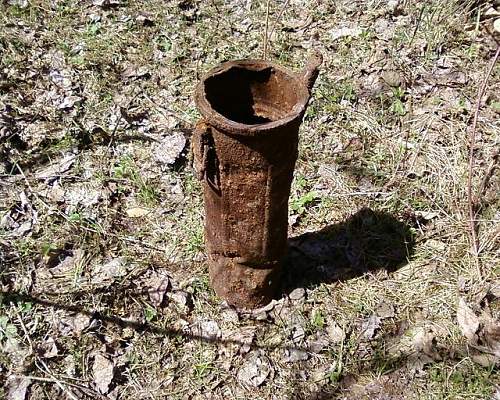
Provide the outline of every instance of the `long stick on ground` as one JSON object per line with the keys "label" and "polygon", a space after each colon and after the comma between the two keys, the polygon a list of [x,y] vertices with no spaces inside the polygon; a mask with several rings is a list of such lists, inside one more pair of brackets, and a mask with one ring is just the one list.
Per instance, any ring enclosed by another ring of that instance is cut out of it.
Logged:
{"label": "long stick on ground", "polygon": [[472,126],[469,137],[469,165],[467,185],[468,206],[469,218],[469,227],[472,245],[472,250],[475,258],[479,276],[481,276],[481,269],[479,261],[479,241],[477,235],[477,225],[475,220],[476,216],[476,200],[473,195],[472,190],[472,176],[473,174],[475,161],[474,154],[476,139],[476,134],[477,122],[482,98],[485,92],[488,80],[491,74],[500,52],[500,45],[499,45],[482,84],[479,89],[478,94],[476,108]]}

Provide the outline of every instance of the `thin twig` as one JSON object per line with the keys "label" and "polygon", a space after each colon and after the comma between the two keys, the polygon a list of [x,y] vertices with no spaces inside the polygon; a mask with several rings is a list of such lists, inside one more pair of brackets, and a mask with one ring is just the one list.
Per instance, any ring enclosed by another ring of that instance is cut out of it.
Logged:
{"label": "thin twig", "polygon": [[144,94],[144,98],[157,107],[158,110],[166,119],[168,115],[169,115],[182,122],[187,126],[191,126],[192,124],[191,122],[187,120],[182,117],[177,113],[170,109],[165,107],[158,104],[146,94]]}
{"label": "thin twig", "polygon": [[274,21],[272,28],[268,36],[268,40],[270,40],[271,39],[274,32],[278,23],[282,16],[289,2],[289,0],[286,0],[279,12],[275,20]]}
{"label": "thin twig", "polygon": [[469,166],[467,184],[468,210],[469,216],[469,227],[472,244],[472,250],[475,258],[477,270],[480,277],[482,276],[481,268],[479,258],[479,241],[477,235],[477,225],[475,219],[475,206],[476,202],[472,192],[472,179],[475,163],[474,152],[476,141],[476,132],[477,124],[482,98],[485,92],[488,80],[500,53],[500,46],[498,46],[494,57],[487,72],[483,82],[479,89],[472,127],[469,136]]}
{"label": "thin twig", "polygon": [[270,0],[267,0],[266,10],[266,14],[265,29],[264,35],[263,56],[263,60],[266,60],[267,58],[268,35],[269,19],[270,4]]}
{"label": "thin twig", "polygon": [[425,11],[425,4],[423,4],[421,8],[418,16],[416,25],[409,43],[408,47],[411,47],[415,38],[421,23],[424,11]]}

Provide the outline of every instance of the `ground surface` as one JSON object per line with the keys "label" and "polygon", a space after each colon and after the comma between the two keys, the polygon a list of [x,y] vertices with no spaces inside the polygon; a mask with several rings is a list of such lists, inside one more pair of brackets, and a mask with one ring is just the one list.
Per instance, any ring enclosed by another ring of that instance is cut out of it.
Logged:
{"label": "ground surface", "polygon": [[223,60],[262,56],[266,9],[265,1],[43,1],[11,0],[0,4],[0,355],[0,394],[10,399],[103,398],[138,399],[481,399],[500,398],[498,370],[499,345],[499,179],[492,169],[500,142],[500,68],[494,68],[479,113],[473,177],[473,193],[480,193],[478,210],[479,268],[470,250],[467,204],[468,140],[478,90],[496,50],[493,22],[498,16],[498,2],[437,1],[308,1],[270,2],[268,58],[299,71],[314,48],[326,59],[301,130],[300,151],[290,202],[290,249],[282,295],[267,308],[251,313],[232,310],[218,299],[209,286],[203,240],[201,188],[190,162],[189,137],[198,116],[191,96],[199,75]]}

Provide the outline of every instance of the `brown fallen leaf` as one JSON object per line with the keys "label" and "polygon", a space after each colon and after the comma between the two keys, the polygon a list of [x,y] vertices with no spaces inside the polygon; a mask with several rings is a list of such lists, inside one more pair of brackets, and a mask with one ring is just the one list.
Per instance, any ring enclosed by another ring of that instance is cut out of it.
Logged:
{"label": "brown fallen leaf", "polygon": [[14,375],[10,375],[7,379],[4,387],[7,391],[6,400],[25,400],[27,395],[27,391],[30,384],[31,384],[31,380],[27,377]]}
{"label": "brown fallen leaf", "polygon": [[185,149],[187,144],[187,140],[182,132],[174,132],[161,139],[159,143],[155,142],[152,146],[152,154],[155,161],[162,165],[170,165],[174,164],[181,155]]}
{"label": "brown fallen leaf", "polygon": [[366,340],[370,340],[374,337],[375,333],[376,330],[380,328],[380,326],[381,318],[374,314],[362,322],[361,327],[361,337]]}
{"label": "brown fallen leaf", "polygon": [[37,350],[42,358],[49,359],[58,356],[58,348],[56,343],[53,337],[49,337],[46,341],[39,346]]}
{"label": "brown fallen leaf", "polygon": [[126,210],[126,213],[128,217],[133,218],[138,218],[142,217],[146,215],[151,211],[147,209],[140,207],[134,207]]}
{"label": "brown fallen leaf", "polygon": [[144,289],[147,290],[150,299],[154,305],[158,307],[162,306],[165,302],[166,298],[166,293],[170,286],[170,280],[168,275],[164,272],[155,271],[151,271],[144,283],[145,285]]}
{"label": "brown fallen leaf", "polygon": [[106,394],[108,393],[115,374],[115,368],[114,364],[110,359],[103,355],[99,353],[97,353],[94,358],[94,362],[92,368],[94,380],[96,387],[101,394]]}
{"label": "brown fallen leaf", "polygon": [[500,360],[500,322],[490,318],[486,321],[484,325],[484,329],[482,332],[482,336],[483,340],[487,346],[489,351],[496,357],[497,357],[497,361]]}
{"label": "brown fallen leaf", "polygon": [[210,341],[219,339],[221,337],[222,333],[216,321],[210,320],[202,320],[194,323],[191,329],[192,335],[195,337],[204,339]]}
{"label": "brown fallen leaf", "polygon": [[259,349],[257,351],[250,353],[248,358],[240,368],[237,374],[237,379],[242,383],[248,386],[253,387],[257,387],[263,384],[266,379],[272,374],[273,370],[267,357]]}
{"label": "brown fallen leaf", "polygon": [[68,153],[64,157],[54,164],[48,166],[40,171],[36,174],[36,178],[41,179],[48,179],[65,173],[71,168],[74,163],[76,159],[76,154]]}
{"label": "brown fallen leaf", "polygon": [[346,335],[344,331],[337,323],[333,321],[332,323],[328,324],[326,328],[326,332],[331,342],[331,343],[335,344],[340,343],[345,339]]}
{"label": "brown fallen leaf", "polygon": [[476,333],[479,328],[480,323],[478,318],[463,298],[460,298],[457,309],[457,321],[460,328],[463,334],[471,341],[476,342],[477,338]]}

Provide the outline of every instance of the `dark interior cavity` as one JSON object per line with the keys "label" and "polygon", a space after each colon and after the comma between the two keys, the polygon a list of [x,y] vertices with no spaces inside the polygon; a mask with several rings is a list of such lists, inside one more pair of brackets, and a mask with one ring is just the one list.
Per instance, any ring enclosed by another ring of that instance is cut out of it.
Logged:
{"label": "dark interior cavity", "polygon": [[261,124],[281,119],[291,112],[297,101],[297,95],[292,78],[281,72],[269,67],[258,70],[254,70],[241,67],[232,67],[225,72],[212,76],[205,81],[205,92],[206,98],[213,109],[231,121],[251,125]]}

